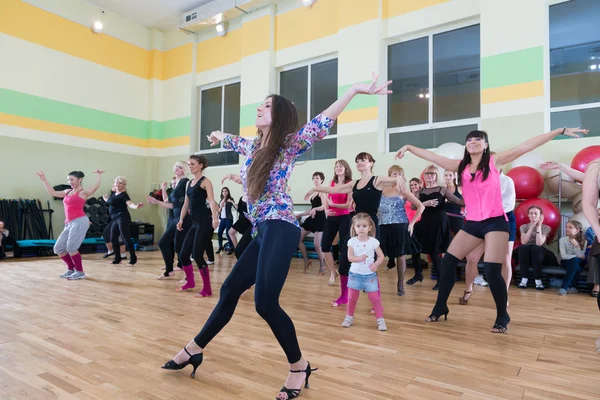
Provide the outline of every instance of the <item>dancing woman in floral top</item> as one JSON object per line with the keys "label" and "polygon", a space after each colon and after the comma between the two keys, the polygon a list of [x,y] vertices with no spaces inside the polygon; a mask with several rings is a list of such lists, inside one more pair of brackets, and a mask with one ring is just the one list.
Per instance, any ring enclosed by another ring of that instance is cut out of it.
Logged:
{"label": "dancing woman in floral top", "polygon": [[287,276],[292,257],[297,247],[300,236],[300,228],[293,212],[292,200],[287,193],[288,180],[298,157],[311,147],[316,141],[324,138],[338,116],[356,94],[385,95],[392,93],[387,88],[391,80],[378,87],[375,74],[370,84],[355,84],[338,100],[298,131],[298,113],[292,102],[282,96],[271,95],[257,108],[256,125],[258,130],[256,138],[248,139],[219,132],[212,132],[208,139],[215,145],[222,141],[224,149],[233,150],[246,157],[240,172],[244,192],[248,199],[248,217],[253,226],[253,239],[234,267],[222,286],[219,301],[202,330],[175,358],[164,365],[164,369],[181,369],[190,364],[196,369],[202,361],[203,350],[232,317],[241,294],[255,283],[255,306],[258,313],[268,324],[285,353],[290,366],[290,374],[276,398],[284,400],[298,397],[303,381],[306,387],[312,370],[310,365],[302,356],[292,320],[279,305],[279,296]]}

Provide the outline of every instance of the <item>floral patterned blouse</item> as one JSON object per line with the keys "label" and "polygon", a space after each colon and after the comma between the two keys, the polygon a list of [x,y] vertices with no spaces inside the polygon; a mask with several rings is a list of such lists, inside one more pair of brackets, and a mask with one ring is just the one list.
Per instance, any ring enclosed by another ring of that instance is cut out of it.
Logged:
{"label": "floral patterned blouse", "polygon": [[[289,145],[285,148],[281,148],[270,173],[270,178],[267,182],[263,195],[257,200],[248,203],[248,218],[251,222],[255,231],[257,224],[266,220],[282,220],[300,227],[293,211],[293,205],[291,197],[287,193],[287,184],[297,158],[312,146],[315,142],[324,138],[328,133],[335,120],[320,114],[289,139]],[[258,138],[250,140],[236,135],[226,135],[222,142],[223,148],[234,151],[247,157],[240,170],[240,176],[242,180],[244,194],[247,194],[247,173],[253,159],[253,154],[257,146]]]}

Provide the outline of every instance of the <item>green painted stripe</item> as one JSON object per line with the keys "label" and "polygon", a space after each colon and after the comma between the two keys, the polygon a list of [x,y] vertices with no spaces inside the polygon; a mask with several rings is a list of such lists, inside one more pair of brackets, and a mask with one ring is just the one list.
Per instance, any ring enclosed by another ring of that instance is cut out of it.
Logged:
{"label": "green painted stripe", "polygon": [[[378,96],[362,95],[356,95],[351,101],[345,109],[345,111],[350,111],[359,109],[375,107],[378,106]],[[353,84],[338,87],[338,98],[343,96],[352,85]],[[372,81],[366,81],[362,83],[370,84]]]}
{"label": "green painted stripe", "polygon": [[256,111],[258,107],[263,103],[262,102],[250,104],[240,106],[240,127],[247,127],[255,125],[256,117]]}
{"label": "green painted stripe", "polygon": [[538,81],[544,79],[544,51],[543,46],[530,48],[481,58],[481,89],[487,89],[516,84]]}
{"label": "green painted stripe", "polygon": [[12,115],[99,131],[141,139],[168,139],[190,135],[190,117],[184,117],[162,122],[142,120],[62,102],[5,89],[0,89],[0,112]]}

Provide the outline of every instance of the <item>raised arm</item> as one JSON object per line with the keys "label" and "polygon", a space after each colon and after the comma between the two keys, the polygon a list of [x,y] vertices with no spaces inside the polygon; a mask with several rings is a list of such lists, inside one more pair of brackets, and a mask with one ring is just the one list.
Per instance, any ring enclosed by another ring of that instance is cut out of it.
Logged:
{"label": "raised arm", "polygon": [[395,158],[399,159],[403,158],[406,152],[409,152],[420,158],[431,162],[438,165],[444,169],[456,172],[460,163],[460,160],[455,160],[444,157],[425,149],[410,145],[406,145],[399,149]]}
{"label": "raised arm", "polygon": [[65,191],[58,191],[54,190],[54,189],[47,180],[47,179],[43,171],[40,171],[36,173],[40,178],[46,189],[49,194],[54,197],[63,198],[65,197],[67,192]]}
{"label": "raised arm", "polygon": [[384,188],[397,186],[399,185],[399,181],[397,178],[385,176],[377,176],[374,182],[374,185],[376,189],[381,190]]}
{"label": "raised arm", "polygon": [[163,201],[161,201],[151,196],[147,196],[146,198],[148,202],[148,203],[157,205],[161,207],[169,209],[173,209],[173,204],[169,202]]}
{"label": "raised arm", "polygon": [[209,141],[211,142],[211,147],[217,145],[221,142],[223,144],[223,148],[227,150],[232,150],[242,155],[247,157],[251,153],[252,149],[252,145],[253,141],[243,138],[238,135],[227,134],[219,131],[214,131],[209,135],[207,136]]}
{"label": "raised arm", "polygon": [[106,171],[100,170],[99,169],[93,172],[97,175],[97,176],[95,184],[90,188],[83,191],[84,195],[88,197],[93,196],[94,194],[99,188],[101,184],[101,178],[102,174]]}
{"label": "raised arm", "polygon": [[305,200],[309,200],[313,192],[321,193],[332,194],[347,194],[352,193],[353,188],[354,184],[354,181],[351,181],[341,185],[331,186],[322,186],[311,188],[305,197]]}
{"label": "raised arm", "polygon": [[167,183],[165,182],[163,182],[161,189],[162,194],[163,202],[168,202],[167,185]]}
{"label": "raised arm", "polygon": [[582,182],[584,178],[584,174],[580,171],[573,169],[562,163],[554,161],[550,161],[540,165],[541,169],[546,170],[555,170],[557,169],[564,173],[568,176],[575,180]]}
{"label": "raised arm", "polygon": [[524,154],[530,152],[560,135],[569,136],[569,137],[580,138],[579,133],[583,134],[587,134],[589,131],[585,129],[575,128],[560,128],[529,139],[514,148],[495,154],[495,160],[497,165],[504,165],[513,161]]}
{"label": "raised arm", "polygon": [[240,176],[235,174],[226,174],[228,175],[224,176],[221,182],[222,185],[225,181],[226,180],[230,180],[238,184],[242,185],[243,183]]}
{"label": "raised arm", "polygon": [[451,202],[457,205],[462,206],[464,207],[465,205],[464,200],[460,199],[453,194],[450,190],[444,189],[443,192],[444,197]]}
{"label": "raised arm", "polygon": [[597,209],[600,185],[600,159],[589,164],[586,170],[583,182],[583,187],[582,202],[583,212],[590,225],[596,234],[596,240],[600,243],[600,223]]}

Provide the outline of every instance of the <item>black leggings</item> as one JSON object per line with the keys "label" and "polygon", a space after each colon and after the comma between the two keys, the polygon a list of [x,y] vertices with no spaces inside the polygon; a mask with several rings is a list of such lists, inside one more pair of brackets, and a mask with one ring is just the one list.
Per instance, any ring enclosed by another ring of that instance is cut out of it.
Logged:
{"label": "black leggings", "polygon": [[242,237],[235,248],[235,253],[236,259],[238,259],[239,260],[241,256],[244,252],[252,240],[252,226],[251,226],[243,233]]}
{"label": "black leggings", "polygon": [[339,216],[332,216],[327,218],[325,224],[321,241],[322,252],[327,253],[331,251],[331,245],[336,236],[339,232],[339,242],[338,242],[340,254],[339,259],[339,273],[344,276],[348,276],[350,267],[350,263],[348,260],[347,247],[347,243],[350,238],[351,219],[350,215],[343,215]]}
{"label": "black leggings", "polygon": [[556,265],[557,261],[556,258],[552,252],[542,246],[532,245],[521,245],[518,249],[518,253],[521,275],[525,278],[529,278],[530,276],[529,268],[532,267],[533,271],[534,279],[542,279],[542,269],[544,265]]}
{"label": "black leggings", "polygon": [[258,224],[258,234],[251,242],[233,268],[231,272],[224,282],[221,288],[219,301],[203,328],[194,340],[199,347],[204,348],[223,328],[230,320],[233,315],[239,299],[243,292],[255,284],[255,307],[257,312],[268,324],[285,353],[289,363],[296,363],[302,358],[293,322],[280,306],[279,297],[287,276],[292,258],[297,248],[301,233],[298,227],[282,220],[268,220]]}
{"label": "black leggings", "polygon": [[[111,230],[113,223],[112,221],[107,224],[107,225],[103,232],[102,236],[105,243],[112,243],[111,240]],[[119,238],[119,246],[124,245],[124,241],[121,235]]]}
{"label": "black leggings", "polygon": [[[421,257],[421,253],[412,254],[412,262],[416,278],[419,278],[423,277],[422,270]],[[429,254],[432,261],[432,269],[431,273],[436,275],[438,274],[442,264],[442,259],[439,254]]]}
{"label": "black leggings", "polygon": [[187,232],[183,241],[181,251],[179,254],[180,259],[183,266],[191,265],[191,256],[193,255],[198,268],[203,268],[207,265],[204,259],[204,254],[205,250],[212,247],[212,235],[214,230],[211,224],[210,218],[206,218],[199,222],[194,221]]}
{"label": "black leggings", "polygon": [[130,263],[134,264],[137,260],[134,245],[130,235],[130,230],[131,218],[128,212],[127,214],[112,215],[111,236],[111,241],[115,255],[114,262],[117,263],[121,261],[121,255],[119,249],[120,244],[118,239],[121,237],[127,246],[130,256]]}
{"label": "black leggings", "polygon": [[[175,254],[180,255],[183,242],[185,235],[191,224],[191,219],[189,216],[183,219],[183,231],[177,230],[177,225],[179,221],[179,217],[174,217],[169,219],[164,233],[158,242],[158,246],[162,254],[166,267],[165,276],[169,273],[173,271],[174,257]],[[179,257],[178,266],[181,267],[181,260]]]}

